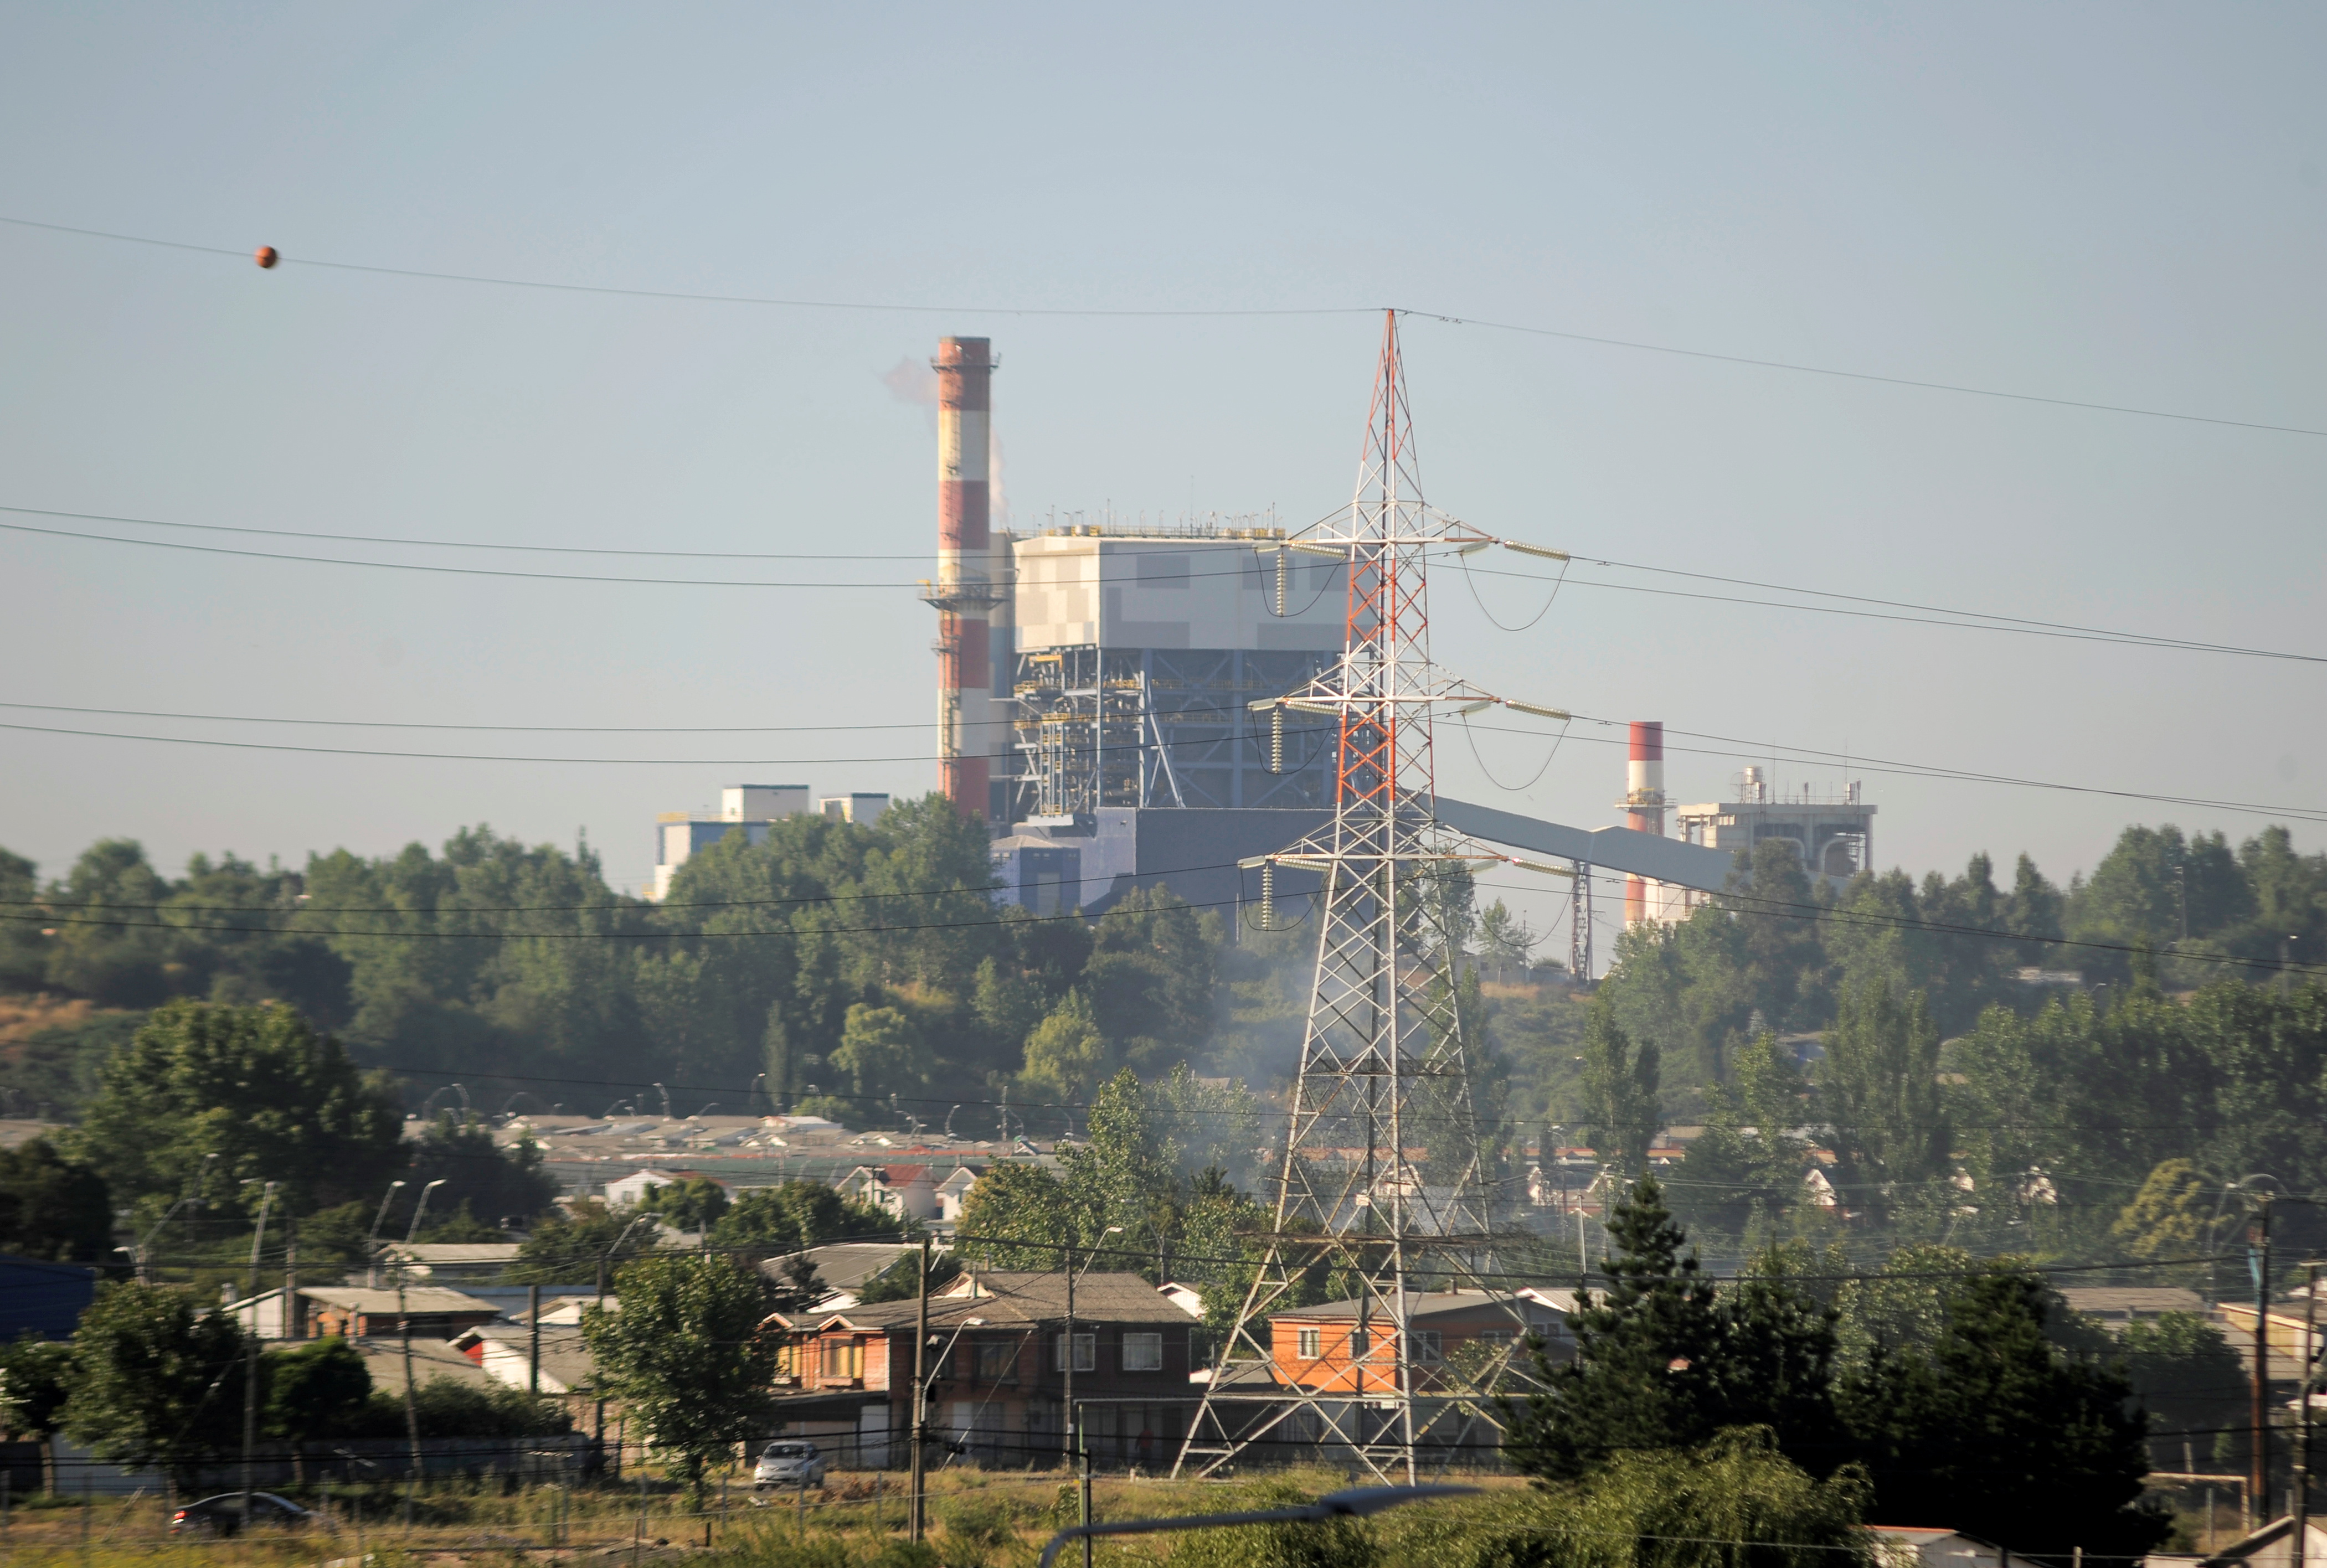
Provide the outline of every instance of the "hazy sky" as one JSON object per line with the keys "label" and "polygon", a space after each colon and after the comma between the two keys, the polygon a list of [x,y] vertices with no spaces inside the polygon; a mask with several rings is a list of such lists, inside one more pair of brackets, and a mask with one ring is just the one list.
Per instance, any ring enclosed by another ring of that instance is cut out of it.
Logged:
{"label": "hazy sky", "polygon": [[[1039,7],[504,6],[0,6],[0,215],[314,260],[620,287],[944,307],[920,313],[705,303],[504,288],[291,266],[0,227],[0,504],[214,525],[626,549],[911,553],[932,545],[935,481],[930,418],[883,378],[949,331],[991,335],[1010,509],[1277,509],[1297,524],[1347,499],[1380,324],[1369,315],[1044,318],[1021,310],[1404,308],[1416,432],[1432,501],[1488,529],[1626,562],[2321,655],[2323,439],[1831,379],[1444,323],[1441,314],[2084,400],[2327,430],[2322,238],[2327,237],[2327,13],[2299,6]],[[659,761],[643,765],[353,758],[0,732],[0,842],[56,873],[98,835],[135,835],[172,872],[197,849],[259,858],[439,843],[463,823],[567,844],[584,827],[619,884],[648,880],[651,820],[743,779],[913,793],[932,783],[933,616],[911,595],[913,561],[727,563],[502,555],[183,534],[0,514],[0,520],[368,560],[896,585],[824,590],[602,585],[313,565],[0,532],[0,699],[23,704],[441,724],[905,726],[829,733],[640,736],[322,729],[0,712],[5,722],[324,746]],[[1676,796],[1713,799],[1764,742],[2211,801],[2327,808],[2318,665],[1978,633],[1571,586],[1530,631],[1499,632],[1453,574],[1435,583],[1436,651],[1487,686],[1584,713],[1751,740],[1668,764]],[[2026,849],[2062,881],[2135,819],[2255,831],[2256,814],[1865,772],[1881,861],[1919,870]],[[1530,736],[1444,737],[1443,788],[1484,802],[1597,825],[1622,789],[1621,731],[1579,725],[1531,788],[1547,748]],[[1516,626],[1541,607],[1533,584],[1480,579],[1487,609]],[[1841,770],[1780,764],[1781,782],[1832,785]]]}

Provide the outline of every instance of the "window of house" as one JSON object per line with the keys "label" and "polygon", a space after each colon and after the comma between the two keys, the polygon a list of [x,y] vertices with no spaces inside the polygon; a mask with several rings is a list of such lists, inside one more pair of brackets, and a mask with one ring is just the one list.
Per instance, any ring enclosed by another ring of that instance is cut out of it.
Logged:
{"label": "window of house", "polygon": [[[1074,1361],[1073,1369],[1078,1372],[1094,1371],[1096,1361],[1096,1333],[1077,1333],[1072,1336]],[[1054,1370],[1066,1370],[1066,1335],[1054,1337],[1053,1347]]]}
{"label": "window of house", "polygon": [[1509,1329],[1490,1329],[1481,1330],[1474,1336],[1475,1341],[1493,1351],[1499,1353],[1516,1339],[1518,1331]]}
{"label": "window of house", "polygon": [[1368,1358],[1370,1349],[1370,1333],[1368,1330],[1360,1329],[1351,1330],[1349,1342],[1350,1359],[1362,1361]]}
{"label": "window of house", "polygon": [[1319,1358],[1322,1354],[1322,1330],[1314,1328],[1302,1328],[1297,1330],[1297,1353],[1300,1358],[1312,1360]]}
{"label": "window of house", "polygon": [[976,1348],[977,1379],[981,1382],[993,1383],[1014,1380],[1016,1347],[1009,1342],[980,1342]]}
{"label": "window of house", "polygon": [[1123,1336],[1122,1357],[1122,1370],[1126,1372],[1151,1372],[1163,1370],[1163,1335],[1159,1332],[1127,1332]]}
{"label": "window of house", "polygon": [[1440,1330],[1417,1330],[1414,1331],[1416,1359],[1420,1365],[1434,1365],[1443,1361],[1443,1341]]}
{"label": "window of house", "polygon": [[855,1340],[831,1340],[824,1346],[823,1376],[832,1378],[854,1378],[862,1375],[862,1349]]}

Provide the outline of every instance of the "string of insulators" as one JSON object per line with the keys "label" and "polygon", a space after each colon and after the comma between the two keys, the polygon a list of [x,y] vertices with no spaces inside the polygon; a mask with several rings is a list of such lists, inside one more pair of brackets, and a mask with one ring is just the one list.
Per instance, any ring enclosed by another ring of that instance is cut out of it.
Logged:
{"label": "string of insulators", "polygon": [[1280,544],[1276,552],[1276,602],[1275,613],[1279,618],[1284,618],[1287,611],[1287,580],[1286,550]]}
{"label": "string of insulators", "polygon": [[1270,751],[1267,771],[1273,775],[1283,774],[1284,768],[1285,708],[1280,705],[1272,708]]}
{"label": "string of insulators", "polygon": [[1274,863],[1265,862],[1261,867],[1260,916],[1258,925],[1263,931],[1275,929],[1274,914]]}

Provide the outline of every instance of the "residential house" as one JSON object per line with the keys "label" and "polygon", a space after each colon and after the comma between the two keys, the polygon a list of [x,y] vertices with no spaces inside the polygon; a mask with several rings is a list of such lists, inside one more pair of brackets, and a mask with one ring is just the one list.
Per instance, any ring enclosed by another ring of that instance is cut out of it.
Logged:
{"label": "residential house", "polygon": [[[836,1242],[807,1249],[804,1255],[815,1265],[817,1279],[827,1292],[814,1302],[818,1310],[835,1311],[858,1304],[857,1292],[874,1276],[919,1251],[919,1244],[887,1241]],[[790,1271],[801,1255],[796,1254],[769,1259],[759,1265],[762,1276],[781,1286],[790,1286]]]}
{"label": "residential house", "polygon": [[[1062,1274],[969,1271],[930,1303],[932,1436],[957,1453],[984,1463],[1015,1466],[1061,1454],[1066,1445],[1065,1386],[1070,1356],[1093,1459],[1101,1464],[1152,1466],[1173,1459],[1195,1406],[1191,1319],[1135,1274],[1089,1273],[1077,1282],[1071,1344],[1067,1339],[1066,1281]],[[780,1376],[779,1416],[790,1433],[811,1437],[846,1465],[902,1464],[903,1437],[910,1430],[918,1301],[778,1315],[774,1321],[790,1333]]]}
{"label": "residential house", "polygon": [[[1540,1335],[1553,1359],[1571,1359],[1575,1347],[1565,1319],[1574,1303],[1562,1293],[1533,1290],[1515,1296],[1489,1291],[1408,1293],[1403,1304],[1414,1346],[1412,1356],[1416,1393],[1436,1393],[1473,1386],[1500,1366],[1513,1366],[1528,1333]],[[1320,1394],[1352,1395],[1397,1392],[1397,1331],[1386,1302],[1370,1298],[1346,1300],[1270,1314],[1271,1370],[1278,1386]],[[1359,1326],[1361,1304],[1367,1323]]]}
{"label": "residential house", "polygon": [[927,1164],[860,1165],[834,1184],[843,1196],[906,1219],[931,1220],[939,1216],[936,1178]]}
{"label": "residential house", "polygon": [[2194,1291],[2175,1287],[2067,1286],[2060,1293],[2071,1309],[2118,1331],[2132,1321],[2150,1320],[2169,1313],[2184,1313],[2203,1318],[2209,1310],[2206,1302]]}
{"label": "residential house", "polygon": [[694,1180],[711,1180],[733,1198],[734,1190],[730,1184],[700,1171],[666,1168],[642,1168],[621,1178],[607,1182],[604,1190],[606,1205],[611,1209],[633,1208],[643,1200],[647,1191],[656,1187],[672,1185]]}
{"label": "residential house", "polygon": [[961,1164],[938,1184],[935,1192],[938,1221],[948,1226],[958,1223],[969,1195],[984,1174],[982,1170]]}
{"label": "residential house", "polygon": [[595,1365],[581,1328],[567,1324],[551,1325],[546,1311],[539,1339],[539,1381],[534,1382],[534,1333],[529,1324],[500,1322],[471,1329],[450,1342],[495,1384],[520,1389],[537,1386],[541,1395],[565,1398],[569,1406],[591,1395]]}
{"label": "residential house", "polygon": [[1178,1282],[1168,1281],[1157,1287],[1159,1294],[1192,1318],[1201,1319],[1205,1312],[1202,1288]]}
{"label": "residential house", "polygon": [[518,1258],[520,1243],[396,1243],[382,1249],[378,1273],[392,1281],[399,1269],[407,1280],[450,1286],[491,1283]]}
{"label": "residential house", "polygon": [[1874,1568],[2010,1568],[2003,1550],[1991,1544],[1949,1529],[1896,1526],[1867,1526],[1861,1528],[1870,1541]]}
{"label": "residential house", "polygon": [[[419,1286],[402,1291],[353,1287],[304,1287],[297,1293],[304,1303],[304,1331],[283,1337],[317,1338],[341,1336],[359,1338],[403,1337],[407,1320],[411,1338],[448,1340],[470,1328],[494,1321],[500,1314],[494,1304],[445,1287]],[[281,1292],[277,1292],[276,1310],[279,1314]],[[259,1332],[266,1334],[262,1315]]]}

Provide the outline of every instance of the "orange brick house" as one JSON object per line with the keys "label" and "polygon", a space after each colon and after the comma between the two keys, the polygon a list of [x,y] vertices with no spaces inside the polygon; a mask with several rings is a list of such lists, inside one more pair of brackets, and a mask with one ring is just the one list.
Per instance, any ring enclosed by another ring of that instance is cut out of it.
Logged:
{"label": "orange brick house", "polygon": [[[1524,1372],[1522,1340],[1529,1332],[1540,1336],[1554,1361],[1572,1358],[1575,1345],[1566,1324],[1572,1292],[1531,1290],[1513,1295],[1481,1291],[1408,1293],[1404,1299],[1418,1394],[1453,1388],[1491,1367],[1496,1358],[1509,1354]],[[1354,1299],[1279,1311],[1270,1316],[1271,1370],[1277,1384],[1317,1394],[1353,1395],[1397,1391],[1397,1331],[1387,1299],[1365,1302],[1365,1326],[1360,1327],[1360,1302]]]}

